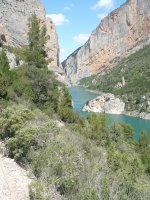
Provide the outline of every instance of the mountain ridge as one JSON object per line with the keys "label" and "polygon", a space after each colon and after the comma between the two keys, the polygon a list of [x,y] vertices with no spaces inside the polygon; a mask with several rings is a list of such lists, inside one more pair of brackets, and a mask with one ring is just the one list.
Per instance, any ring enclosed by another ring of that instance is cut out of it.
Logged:
{"label": "mountain ridge", "polygon": [[102,20],[98,27],[93,31],[88,41],[81,47],[70,55],[66,60],[61,63],[69,79],[74,83],[83,78],[91,75],[101,71],[106,67],[113,67],[118,61],[126,56],[130,55],[144,46],[150,43],[150,2],[146,0],[143,1],[139,0],[129,0],[119,8],[115,10]]}

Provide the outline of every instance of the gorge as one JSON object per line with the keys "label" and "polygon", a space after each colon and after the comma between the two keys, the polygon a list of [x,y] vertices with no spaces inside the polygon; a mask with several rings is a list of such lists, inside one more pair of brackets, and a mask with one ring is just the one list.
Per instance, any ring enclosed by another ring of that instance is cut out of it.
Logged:
{"label": "gorge", "polygon": [[[71,11],[75,7],[72,3],[67,8],[64,1],[52,1],[44,0],[46,11],[40,0],[0,0],[0,200],[109,200],[150,200],[150,121],[124,115],[124,110],[131,112],[137,111],[138,115],[143,114],[143,119],[150,111],[150,44],[150,22],[150,5],[148,0],[128,0],[125,4],[102,20],[101,24],[92,34],[87,43],[73,53],[67,60],[60,64],[59,57],[61,43],[59,44],[55,23],[49,18],[51,10],[64,13],[68,11],[68,16],[77,13]],[[69,20],[62,14],[53,14],[62,26],[60,20],[69,25]],[[81,4],[86,11],[85,5],[94,3],[90,1],[75,1],[83,15]],[[62,36],[68,43],[69,33]],[[90,112],[82,112],[85,104],[85,110]],[[70,86],[72,84],[79,84]]]}
{"label": "gorge", "polygon": [[76,83],[83,78],[99,72],[103,73],[110,68],[114,67],[119,61],[125,57],[130,55],[138,50],[144,46],[150,43],[150,1],[146,0],[128,0],[126,3],[103,19],[99,25],[92,33],[89,39],[85,44],[75,51],[70,55],[68,57],[62,64],[68,78],[72,83]]}

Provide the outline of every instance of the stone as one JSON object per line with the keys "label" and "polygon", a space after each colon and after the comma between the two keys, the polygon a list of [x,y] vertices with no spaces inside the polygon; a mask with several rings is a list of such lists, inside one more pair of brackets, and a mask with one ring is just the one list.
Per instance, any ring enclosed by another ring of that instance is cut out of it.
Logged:
{"label": "stone", "polygon": [[93,31],[89,39],[83,46],[79,48],[68,57],[62,64],[62,65],[67,76],[73,84],[77,82],[83,78],[102,71],[103,70],[108,67],[111,68],[115,66],[121,59],[130,55],[150,43],[150,0],[128,0],[125,4],[111,13],[101,21],[100,25]]}
{"label": "stone", "polygon": [[118,82],[115,86],[114,88],[117,89],[119,89],[125,86],[126,84],[125,79],[126,78],[122,77],[122,82]]}
{"label": "stone", "polygon": [[66,84],[64,85],[70,86],[70,83],[67,78],[62,68],[60,67],[54,66],[53,68],[51,65],[50,70],[54,72],[58,81],[61,81],[59,82]]}
{"label": "stone", "polygon": [[12,53],[8,51],[6,51],[6,55],[8,59],[9,63],[10,69],[12,69],[20,65],[20,61],[18,60],[17,60],[16,56]]}
{"label": "stone", "polygon": [[150,120],[150,113],[147,113],[143,112],[139,114],[139,117],[143,119]]}
{"label": "stone", "polygon": [[110,93],[105,93],[107,94],[102,94],[102,95],[95,98],[96,99],[91,100],[85,104],[82,110],[83,111],[101,113],[116,114],[120,114],[124,113],[125,109],[125,103],[121,100],[120,99],[115,97],[114,95]]}

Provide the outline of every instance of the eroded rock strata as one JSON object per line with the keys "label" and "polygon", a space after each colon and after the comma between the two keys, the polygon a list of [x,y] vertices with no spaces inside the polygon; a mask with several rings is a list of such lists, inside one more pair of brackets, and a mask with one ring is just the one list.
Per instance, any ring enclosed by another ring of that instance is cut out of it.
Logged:
{"label": "eroded rock strata", "polygon": [[56,30],[54,23],[50,19],[46,17],[46,13],[44,8],[40,2],[40,0],[0,0],[0,41],[4,43],[5,45],[14,47],[18,47],[27,44],[28,21],[29,17],[33,14],[36,14],[43,24],[46,24],[47,27],[47,31],[49,38],[47,42],[47,52],[48,56],[53,60],[49,66],[49,67],[54,66],[58,66],[59,64],[59,48],[57,35]]}
{"label": "eroded rock strata", "polygon": [[93,31],[88,41],[82,47],[78,49],[69,56],[62,64],[63,67],[68,77],[73,83],[78,81],[78,80],[96,73],[101,71],[107,67],[112,67],[120,60],[126,56],[131,54],[141,48],[146,44],[150,43],[150,0],[129,0],[118,9],[114,11],[101,21],[100,25]]}

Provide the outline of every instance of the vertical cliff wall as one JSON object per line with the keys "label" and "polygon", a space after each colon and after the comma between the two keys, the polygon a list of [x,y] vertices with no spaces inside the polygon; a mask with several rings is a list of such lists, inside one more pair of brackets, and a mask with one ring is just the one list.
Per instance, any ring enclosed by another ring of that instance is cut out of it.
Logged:
{"label": "vertical cliff wall", "polygon": [[73,82],[75,82],[82,78],[99,72],[107,67],[112,67],[122,58],[131,54],[137,50],[141,48],[146,44],[150,43],[150,0],[129,0],[118,9],[109,14],[106,18],[103,19],[97,29],[93,31],[87,43],[70,55],[62,64],[63,68],[69,79]]}
{"label": "vertical cliff wall", "polygon": [[0,40],[7,45],[11,46],[16,47],[27,44],[28,21],[29,17],[33,14],[36,14],[42,22],[43,23],[45,23],[47,27],[47,34],[49,35],[49,39],[47,42],[47,52],[50,58],[54,59],[53,60],[49,67],[54,66],[58,66],[59,64],[59,48],[57,35],[56,31],[55,26],[51,20],[47,18],[46,17],[45,9],[44,8],[40,2],[40,0],[0,0]]}

